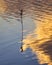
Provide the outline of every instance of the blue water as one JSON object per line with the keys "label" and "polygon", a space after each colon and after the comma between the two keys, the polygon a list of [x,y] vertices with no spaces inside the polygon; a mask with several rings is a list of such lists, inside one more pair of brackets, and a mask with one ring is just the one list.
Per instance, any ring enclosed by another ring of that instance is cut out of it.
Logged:
{"label": "blue water", "polygon": [[[21,27],[20,26],[21,24],[15,20],[12,20],[11,22],[7,22],[1,18],[0,18],[0,65],[39,65],[38,61],[37,62],[36,55],[32,54],[31,50],[30,49],[28,49],[22,53],[22,52],[20,52],[20,46],[21,46],[21,43],[19,42],[21,38]],[[30,25],[33,25],[33,24],[30,24],[27,22],[24,25],[25,25],[25,29],[28,29],[28,31],[31,31],[34,27],[30,26]],[[34,60],[32,59],[34,57],[36,58]],[[27,33],[23,34],[26,35]],[[26,26],[26,24],[29,24]],[[29,26],[29,27],[28,26]],[[28,28],[27,27],[28,27]],[[31,27],[31,28],[30,28]]]}

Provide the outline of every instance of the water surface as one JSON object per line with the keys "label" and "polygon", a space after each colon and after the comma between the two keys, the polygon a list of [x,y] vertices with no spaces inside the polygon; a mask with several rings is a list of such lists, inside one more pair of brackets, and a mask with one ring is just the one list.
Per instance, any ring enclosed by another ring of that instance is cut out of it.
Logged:
{"label": "water surface", "polygon": [[[27,50],[21,53],[20,51],[20,46],[21,46],[20,39],[21,39],[21,26],[20,25],[22,24],[14,19],[12,21],[8,22],[3,19],[0,17],[0,65],[39,65],[39,64],[36,57],[36,54],[34,54],[32,53],[31,49],[28,48]],[[24,32],[24,36],[26,36],[27,34],[32,33],[33,28],[34,29],[34,26],[32,28],[31,25],[33,25],[32,20],[31,20],[27,18],[24,19],[24,28],[26,30],[26,32]],[[30,25],[29,23],[31,23]],[[27,23],[27,26],[26,26]],[[27,20],[29,20],[27,21]],[[29,22],[28,22],[29,21]]]}

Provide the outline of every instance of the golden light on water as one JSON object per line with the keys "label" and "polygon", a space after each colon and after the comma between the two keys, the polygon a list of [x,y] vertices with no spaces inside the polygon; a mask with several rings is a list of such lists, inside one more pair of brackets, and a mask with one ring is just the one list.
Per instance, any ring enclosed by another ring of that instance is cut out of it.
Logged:
{"label": "golden light on water", "polygon": [[2,14],[7,11],[6,10],[7,7],[4,1],[5,0],[0,0],[0,14]]}
{"label": "golden light on water", "polygon": [[52,16],[50,15],[42,15],[44,16],[42,20],[45,22],[39,21],[34,22],[36,23],[36,29],[33,34],[37,34],[36,38],[35,36],[34,38],[33,36],[29,34],[26,38],[26,39],[23,40],[24,43],[23,48],[25,51],[28,47],[33,50],[31,51],[34,53],[36,53],[38,60],[39,63],[42,64],[48,63],[48,65],[52,65],[52,57],[51,59],[52,55],[51,56],[52,52],[52,51],[50,51],[52,48],[50,48],[52,45]]}
{"label": "golden light on water", "polygon": [[23,49],[24,51],[28,48],[32,49],[32,52],[35,53],[36,53],[38,60],[39,63],[42,64],[48,63],[48,65],[52,65],[52,2],[51,4],[52,0],[35,0],[35,3],[34,0],[18,0],[20,1],[16,0],[15,1],[11,0],[7,0],[3,1],[5,0],[0,0],[0,13],[2,13],[2,14],[6,12],[7,11],[9,12],[7,13],[13,14],[13,12],[16,16],[17,14],[16,18],[19,14],[19,10],[20,8],[19,7],[23,8],[23,9],[25,13],[26,14],[30,14],[31,15],[32,14],[33,19],[34,17],[34,21],[32,21],[36,23],[33,25],[36,25],[36,30],[35,27],[32,34],[28,34],[24,40],[23,39],[24,46],[23,44]]}
{"label": "golden light on water", "polygon": [[[44,18],[43,20],[42,18],[43,22],[38,22],[37,25],[36,34],[37,32],[38,38],[42,39],[40,38],[50,38],[50,37],[52,34],[52,16],[51,15],[47,15],[45,16],[44,16]],[[48,17],[46,19],[45,17]]]}

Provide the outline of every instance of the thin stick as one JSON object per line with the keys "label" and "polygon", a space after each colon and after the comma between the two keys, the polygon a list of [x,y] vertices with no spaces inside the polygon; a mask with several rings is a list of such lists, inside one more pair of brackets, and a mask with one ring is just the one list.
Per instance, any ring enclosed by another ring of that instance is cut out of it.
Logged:
{"label": "thin stick", "polygon": [[21,18],[21,24],[22,30],[22,34],[21,43],[22,41],[21,46],[21,52],[23,52],[23,46],[22,48],[23,42],[22,43],[23,39],[23,19],[22,14],[23,16],[23,11],[22,9],[20,14]]}

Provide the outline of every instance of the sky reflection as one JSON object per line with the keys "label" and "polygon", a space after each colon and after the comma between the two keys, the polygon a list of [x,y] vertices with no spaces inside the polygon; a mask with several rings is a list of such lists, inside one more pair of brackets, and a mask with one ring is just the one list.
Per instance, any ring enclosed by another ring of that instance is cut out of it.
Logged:
{"label": "sky reflection", "polygon": [[[36,53],[38,60],[39,63],[42,64],[47,63],[48,65],[52,65],[52,22],[51,15],[47,18],[43,19],[44,22],[36,21],[36,29],[34,30],[34,34],[33,32],[31,36],[30,33],[27,37],[26,35],[26,39],[23,40],[24,43],[23,48],[25,50],[28,48],[32,49],[32,52],[35,53]],[[44,14],[43,15],[45,18]],[[47,14],[46,16],[48,16]],[[36,37],[35,35],[36,33]],[[34,20],[34,22],[35,22],[35,21]],[[34,35],[34,36],[33,37],[33,35]]]}
{"label": "sky reflection", "polygon": [[[5,46],[3,42],[4,42],[5,42],[6,45],[9,40],[10,40],[10,41],[12,44],[17,42],[13,40],[19,39],[17,40],[19,43],[21,36],[21,29],[20,25],[22,24],[16,23],[16,20],[12,19],[14,20],[11,20],[14,24],[13,26],[10,22],[10,26],[7,22],[6,24],[5,21],[9,19],[14,17],[12,16],[16,17],[14,18],[16,19],[20,18],[20,14],[19,14],[21,9],[23,9],[24,14],[23,12],[24,21],[25,25],[24,23],[24,31],[22,32],[25,32],[24,35],[25,36],[23,42],[24,43],[23,46],[24,53],[26,49],[30,48],[32,52],[33,53],[37,53],[35,54],[37,59],[38,59],[39,64],[43,64],[43,65],[45,64],[52,65],[52,0],[14,0],[16,1],[12,0],[0,0],[0,16],[4,19],[6,20],[4,21],[5,20],[0,19],[2,21],[3,21],[5,22],[0,22],[0,31],[1,29],[0,33],[1,45],[0,49],[1,47],[2,51],[4,46],[4,48],[6,51],[10,51],[11,53],[10,49],[11,50],[10,46],[9,48],[5,48],[7,45]],[[15,48],[12,47],[13,50],[17,48],[14,44]],[[20,63],[19,61],[20,65],[21,65],[21,63],[23,64],[21,60],[20,59]],[[14,57],[13,57],[12,58],[16,60],[16,56]],[[14,53],[13,51],[11,54],[12,57],[12,54],[14,54]],[[2,59],[2,56],[1,57],[1,61],[5,59]],[[6,60],[5,58],[6,61],[8,61],[8,56]],[[5,56],[7,55],[3,56],[3,58],[7,57]],[[32,62],[31,62],[32,64],[30,65],[33,65],[34,63]],[[2,63],[4,63],[9,64],[5,62],[5,61]],[[35,62],[35,64],[35,65],[36,65],[36,62],[37,61],[33,61]],[[18,26],[15,24],[20,24]],[[15,61],[13,64],[14,64],[17,62]],[[17,33],[17,29],[18,27],[18,32]],[[28,62],[26,62],[30,64],[27,65],[29,65],[31,64]],[[33,21],[33,25],[31,22]],[[19,56],[22,57],[20,54]],[[18,59],[17,60],[20,58],[18,56]],[[32,17],[33,20],[31,20]],[[2,42],[3,43],[3,47],[2,44]],[[17,52],[17,51],[15,52],[16,54]],[[27,17],[29,18],[24,18]],[[3,52],[5,53],[4,50]],[[29,22],[30,20],[30,24]],[[11,40],[12,38],[12,42]],[[4,53],[0,54],[2,55],[2,54]],[[29,17],[30,15],[30,18]],[[6,41],[7,39],[7,42]]]}
{"label": "sky reflection", "polygon": [[[31,64],[35,65],[33,64],[38,65],[39,65],[39,64],[36,58],[36,54],[32,54],[31,50],[29,48],[28,50],[23,52],[22,54],[20,51],[21,43],[19,43],[21,38],[21,28],[20,24],[21,26],[20,22],[17,22],[17,20],[13,19],[13,23],[10,19],[10,22],[5,21],[4,19],[0,17],[0,65],[18,65],[16,64],[21,65],[33,65]],[[34,28],[34,26],[33,27],[29,25],[34,25],[33,23],[27,25],[28,26],[28,30],[26,26],[25,29],[26,30],[29,32],[25,33],[26,31],[24,32],[25,34],[24,35],[25,37],[28,33],[29,34],[30,31],[34,31],[33,30],[32,28]],[[25,23],[30,23],[28,20],[27,22],[24,18],[24,25],[25,25],[27,24]],[[28,31],[29,27],[30,26],[31,29],[29,30]],[[28,18],[25,19],[30,20]],[[14,22],[15,22],[15,23],[14,24]],[[33,32],[31,32],[31,33],[32,33]]]}

